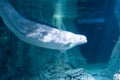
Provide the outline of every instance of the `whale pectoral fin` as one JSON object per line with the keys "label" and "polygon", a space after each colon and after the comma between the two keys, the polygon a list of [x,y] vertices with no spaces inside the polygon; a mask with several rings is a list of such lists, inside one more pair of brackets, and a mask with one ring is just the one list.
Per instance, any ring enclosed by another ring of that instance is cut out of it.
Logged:
{"label": "whale pectoral fin", "polygon": [[61,46],[63,47],[70,47],[71,43],[71,42],[67,43],[66,43]]}

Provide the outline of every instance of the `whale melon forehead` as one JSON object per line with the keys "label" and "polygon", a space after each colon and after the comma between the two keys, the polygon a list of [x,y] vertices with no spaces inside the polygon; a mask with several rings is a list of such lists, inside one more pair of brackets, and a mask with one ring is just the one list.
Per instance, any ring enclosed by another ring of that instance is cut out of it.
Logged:
{"label": "whale melon forehead", "polygon": [[85,43],[87,42],[87,40],[86,36],[78,34],[76,34],[69,32],[65,32],[67,33],[64,33],[65,40],[72,43],[82,43],[80,44]]}
{"label": "whale melon forehead", "polygon": [[[62,34],[62,45],[63,43],[62,48],[65,48],[66,50],[74,47],[74,46],[83,44],[87,43],[87,39],[86,36],[78,34],[75,34],[70,32],[64,31]],[[59,43],[61,43],[60,40]]]}

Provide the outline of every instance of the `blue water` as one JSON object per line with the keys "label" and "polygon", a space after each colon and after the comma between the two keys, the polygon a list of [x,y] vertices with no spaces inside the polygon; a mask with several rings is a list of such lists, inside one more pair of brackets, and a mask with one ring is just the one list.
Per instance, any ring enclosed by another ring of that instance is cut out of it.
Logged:
{"label": "blue water", "polygon": [[[84,34],[86,35],[88,39],[88,43],[84,45],[80,46],[80,48],[84,56],[85,58],[86,56],[87,61],[91,63],[102,62],[108,62],[110,58],[112,51],[118,39],[119,34],[119,30],[117,21],[114,14],[114,2],[112,1],[109,2],[109,4],[105,4],[105,1],[101,2],[103,1],[96,0],[99,2],[97,3],[96,1],[96,5],[93,5],[95,1],[93,1],[93,4],[92,1],[91,2],[90,0],[91,4],[89,3],[88,3],[85,5],[86,7],[91,6],[92,4],[93,9],[93,11],[88,14],[90,15],[94,14],[95,10],[96,12],[98,11],[102,11],[102,13],[97,15],[97,12],[96,15],[93,17],[95,18],[93,22],[92,20],[91,22],[91,18],[85,19],[79,19],[78,17],[78,24],[77,22],[79,33]],[[102,16],[104,17],[104,21],[100,19],[100,23],[98,17],[98,21],[97,22],[97,17]],[[86,10],[87,12],[89,9],[90,8],[86,8],[84,11]],[[106,5],[104,6],[100,6],[100,4]],[[117,5],[118,8],[120,5],[118,4]],[[81,9],[80,12],[82,11]],[[79,21],[81,20],[82,22]],[[88,21],[89,19],[90,21]],[[85,22],[86,20],[86,24]]]}
{"label": "blue water", "polygon": [[[116,17],[120,14],[116,15],[115,14],[115,9],[120,10],[120,2],[113,2],[113,0],[79,0],[75,2],[74,1],[74,0],[62,0],[58,0],[58,2],[53,0],[36,0],[32,2],[29,2],[29,0],[9,0],[14,6],[16,10],[16,11],[20,12],[20,14],[29,20],[39,23],[41,22],[46,25],[50,25],[50,27],[52,27],[62,29],[73,32],[74,33],[81,34],[87,37],[88,42],[85,44],[80,45],[73,48],[67,51],[65,51],[49,49],[33,46],[24,42],[23,42],[16,37],[15,36],[5,25],[1,18],[0,19],[0,80],[28,80],[32,78],[34,78],[31,80],[37,80],[35,79],[42,80],[51,80],[56,77],[61,77],[61,73],[63,75],[65,71],[73,69],[84,68],[85,72],[89,73],[94,77],[99,77],[95,80],[107,80],[105,79],[100,79],[103,77],[111,78],[110,72],[106,74],[106,69],[110,68],[113,76],[114,73],[118,72],[119,66],[115,67],[114,64],[117,65],[119,64],[119,61],[113,62],[113,64],[109,65],[107,64],[110,60],[112,53],[119,36],[119,27],[118,25],[119,23]],[[11,26],[15,25],[11,22]],[[69,38],[69,35],[65,36]],[[57,36],[62,37],[62,36],[57,35]],[[51,36],[54,37],[55,35]],[[51,47],[53,47],[52,44]],[[52,77],[52,79],[49,78]]]}

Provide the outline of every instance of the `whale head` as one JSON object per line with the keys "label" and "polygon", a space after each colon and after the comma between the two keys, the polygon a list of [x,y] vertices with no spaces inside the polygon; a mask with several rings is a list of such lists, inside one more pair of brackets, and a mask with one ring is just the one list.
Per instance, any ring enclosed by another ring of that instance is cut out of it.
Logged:
{"label": "whale head", "polygon": [[64,42],[61,49],[66,50],[70,49],[78,45],[81,45],[87,43],[87,39],[86,36],[78,34],[70,33],[72,32],[69,32],[65,33],[63,37],[65,37]]}
{"label": "whale head", "polygon": [[86,36],[78,34],[76,34],[73,39],[72,42],[73,43],[69,46],[71,46],[81,45],[87,43],[87,39]]}

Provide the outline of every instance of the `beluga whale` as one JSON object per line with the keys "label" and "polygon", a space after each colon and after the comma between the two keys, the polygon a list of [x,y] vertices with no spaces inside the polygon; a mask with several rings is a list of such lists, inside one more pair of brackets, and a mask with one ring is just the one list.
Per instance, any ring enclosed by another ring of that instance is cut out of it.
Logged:
{"label": "beluga whale", "polygon": [[10,1],[4,0],[0,0],[0,16],[5,24],[12,33],[13,31],[14,35],[15,35],[21,40],[29,44],[39,47],[47,48],[57,50],[64,51],[72,48],[78,45],[84,44],[88,41],[87,40],[86,36],[79,34],[75,34],[71,32],[63,30],[60,30],[56,28],[54,28],[48,25],[42,23],[38,23],[27,19],[17,12],[13,6],[8,2]]}

